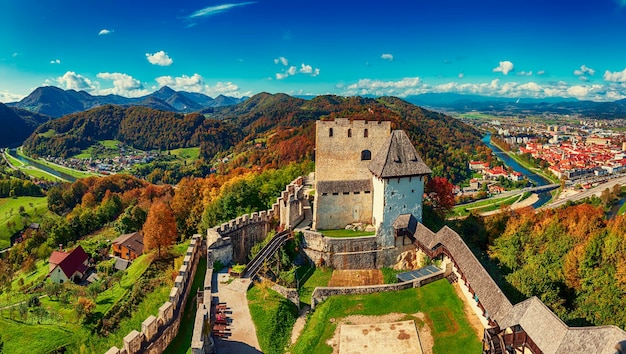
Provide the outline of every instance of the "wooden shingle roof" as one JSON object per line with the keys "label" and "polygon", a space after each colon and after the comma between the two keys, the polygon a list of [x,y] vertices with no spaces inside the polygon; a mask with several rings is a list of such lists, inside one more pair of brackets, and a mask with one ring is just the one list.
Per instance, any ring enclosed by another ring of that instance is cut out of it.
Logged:
{"label": "wooden shingle roof", "polygon": [[419,156],[415,148],[404,131],[400,130],[394,130],[369,165],[370,171],[379,178],[387,178],[415,176],[431,174],[432,172]]}
{"label": "wooden shingle roof", "polygon": [[538,347],[545,353],[601,353],[611,354],[615,353],[615,345],[619,343],[626,343],[626,332],[615,326],[569,327],[564,323],[544,304],[536,297],[532,297],[513,306],[481,264],[458,234],[447,226],[435,233],[420,223],[416,228],[415,237],[421,246],[433,251],[440,247],[445,247],[456,263],[487,313],[488,317],[495,320],[502,330],[519,324]]}
{"label": "wooden shingle roof", "polygon": [[366,179],[364,180],[348,180],[326,181],[318,181],[316,184],[316,188],[318,193],[334,193],[353,192],[372,191],[372,179]]}

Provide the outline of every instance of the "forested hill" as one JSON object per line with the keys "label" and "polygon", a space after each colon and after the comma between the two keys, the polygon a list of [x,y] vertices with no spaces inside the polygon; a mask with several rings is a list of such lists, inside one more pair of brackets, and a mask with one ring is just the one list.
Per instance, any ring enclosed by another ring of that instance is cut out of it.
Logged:
{"label": "forested hill", "polygon": [[18,146],[42,123],[52,119],[51,117],[17,108],[12,108],[0,103],[0,147],[14,146]]}
{"label": "forested hill", "polygon": [[282,94],[261,93],[233,106],[214,108],[185,115],[139,107],[124,108],[110,105],[66,116],[42,125],[24,144],[25,151],[39,155],[71,156],[88,147],[96,141],[106,139],[117,139],[140,149],[172,149],[182,147],[201,146],[201,158],[209,161],[219,152],[224,152],[234,146],[229,164],[225,168],[247,167],[276,168],[292,162],[314,159],[315,121],[319,119],[343,118],[392,121],[392,128],[405,130],[426,162],[436,174],[457,181],[468,177],[467,162],[470,158],[485,156],[489,152],[481,141],[481,133],[451,117],[424,109],[394,97],[384,97],[376,99],[357,97],[321,96],[308,100],[301,99]]}
{"label": "forested hill", "polygon": [[[488,151],[481,141],[481,134],[473,128],[451,117],[424,109],[394,97],[370,98],[325,95],[306,100],[281,94],[260,93],[242,103],[232,106],[206,110],[207,115],[217,120],[232,122],[235,126],[240,127],[248,137],[236,147],[238,160],[233,163],[240,166],[253,165],[277,167],[286,163],[300,160],[304,157],[314,157],[315,131],[314,122],[319,119],[346,118],[372,120],[392,120],[392,129],[402,129],[406,131],[425,161],[437,175],[447,177],[457,181],[467,177],[467,161],[473,156],[487,155]],[[251,149],[251,143],[266,137],[266,145],[264,149]]]}
{"label": "forested hill", "polygon": [[116,139],[140,149],[171,149],[201,146],[206,154],[213,154],[219,151],[226,150],[242,139],[242,135],[239,129],[229,123],[207,119],[202,115],[195,113],[185,115],[143,107],[125,107],[106,105],[83,112],[68,115],[41,125],[24,143],[24,149],[27,153],[42,156],[55,156],[68,157],[76,154],[100,140]]}

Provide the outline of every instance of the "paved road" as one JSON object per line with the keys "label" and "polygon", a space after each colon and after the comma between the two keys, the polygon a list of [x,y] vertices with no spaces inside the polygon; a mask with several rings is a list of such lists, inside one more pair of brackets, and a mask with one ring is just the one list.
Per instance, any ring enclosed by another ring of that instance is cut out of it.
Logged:
{"label": "paved road", "polygon": [[626,184],[626,176],[610,180],[606,183],[600,184],[600,185],[589,189],[577,194],[549,203],[548,203],[538,209],[555,208],[564,205],[569,201],[575,201],[590,197],[595,194],[599,196],[606,188],[612,189],[614,185],[619,184],[621,185]]}

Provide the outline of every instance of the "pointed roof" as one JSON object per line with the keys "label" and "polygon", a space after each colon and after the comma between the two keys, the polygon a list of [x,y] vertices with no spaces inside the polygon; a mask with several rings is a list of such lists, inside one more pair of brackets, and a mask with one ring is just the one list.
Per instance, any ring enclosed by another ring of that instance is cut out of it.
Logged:
{"label": "pointed roof", "polygon": [[139,255],[143,254],[144,247],[143,238],[143,234],[140,230],[136,232],[122,235],[113,241],[114,244],[122,245],[126,247],[130,250]]}
{"label": "pointed roof", "polygon": [[375,157],[369,165],[370,171],[379,178],[407,177],[411,176],[426,175],[432,173],[429,167],[425,165],[405,132],[401,130],[394,130]]}
{"label": "pointed roof", "polygon": [[68,253],[58,251],[54,251],[50,258],[50,272],[59,266],[64,273],[68,277],[66,278],[71,278],[73,274],[77,271],[83,274],[87,268],[87,267],[84,263],[89,257],[80,245]]}

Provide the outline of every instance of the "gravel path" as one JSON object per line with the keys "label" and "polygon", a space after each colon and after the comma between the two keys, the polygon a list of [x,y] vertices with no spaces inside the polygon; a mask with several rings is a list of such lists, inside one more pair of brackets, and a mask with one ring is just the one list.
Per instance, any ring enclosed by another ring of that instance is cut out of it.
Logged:
{"label": "gravel path", "polygon": [[213,284],[217,286],[212,287],[212,297],[218,297],[219,302],[224,303],[228,306],[227,316],[231,319],[230,323],[228,327],[231,331],[231,336],[224,338],[216,338],[215,341],[217,353],[224,354],[256,354],[261,353],[261,351],[255,329],[248,306],[246,295],[247,290],[250,285],[250,279],[235,279],[229,284],[225,283],[228,279],[228,275],[223,273],[214,274]]}

